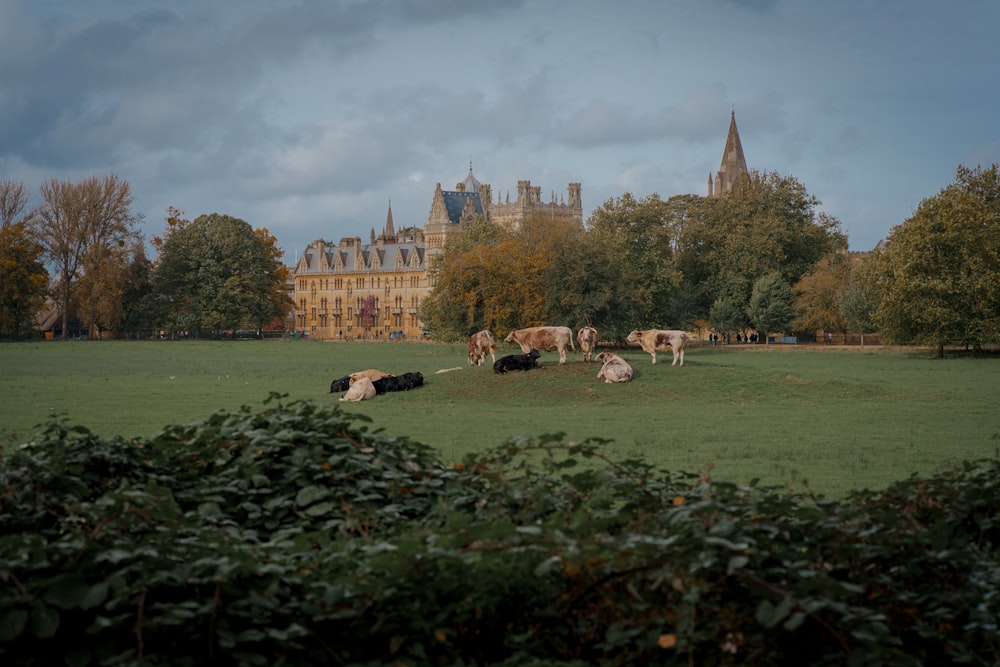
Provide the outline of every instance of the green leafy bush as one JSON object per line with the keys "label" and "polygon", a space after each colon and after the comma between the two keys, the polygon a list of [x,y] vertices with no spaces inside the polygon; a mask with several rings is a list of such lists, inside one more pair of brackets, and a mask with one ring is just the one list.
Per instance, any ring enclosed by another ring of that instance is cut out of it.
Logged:
{"label": "green leafy bush", "polygon": [[930,478],[913,478],[879,493],[861,492],[841,502],[654,469],[642,462],[605,460],[601,441],[565,442],[561,434],[519,439],[451,466],[439,460],[427,445],[383,436],[365,417],[306,402],[282,404],[259,411],[220,412],[197,424],[168,427],[148,441],[108,439],[56,422],[0,462],[0,663],[24,665],[623,665],[627,664],[888,665],[996,664],[1000,659],[997,624],[1000,613],[1000,467],[995,460],[973,462]]}

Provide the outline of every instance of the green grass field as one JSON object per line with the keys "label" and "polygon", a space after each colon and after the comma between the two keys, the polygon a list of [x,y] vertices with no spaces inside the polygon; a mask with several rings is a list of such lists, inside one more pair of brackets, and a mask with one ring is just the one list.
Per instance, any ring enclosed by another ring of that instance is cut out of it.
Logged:
{"label": "green grass field", "polygon": [[[660,468],[703,472],[742,483],[758,477],[763,483],[839,496],[854,488],[879,488],[915,473],[927,473],[962,460],[996,456],[1000,441],[1000,358],[951,357],[936,361],[930,351],[769,346],[688,349],[684,368],[669,366],[669,352],[655,365],[637,348],[621,353],[638,371],[631,384],[605,385],[596,381],[597,363],[583,364],[578,353],[560,367],[555,353],[544,353],[539,371],[495,376],[489,367],[469,368],[464,345],[425,343],[341,343],[283,340],[276,341],[46,342],[0,344],[0,440],[7,448],[30,439],[38,425],[59,414],[104,436],[148,437],[165,425],[200,421],[219,409],[261,408],[271,391],[287,395],[284,401],[336,402],[339,395],[328,393],[332,379],[370,366],[391,373],[422,371],[426,386],[358,403],[340,403],[344,410],[370,416],[371,429],[419,440],[435,447],[446,461],[459,461],[467,453],[497,446],[511,437],[562,432],[571,440],[602,437],[612,458],[641,458]],[[503,354],[518,351],[501,345]]]}

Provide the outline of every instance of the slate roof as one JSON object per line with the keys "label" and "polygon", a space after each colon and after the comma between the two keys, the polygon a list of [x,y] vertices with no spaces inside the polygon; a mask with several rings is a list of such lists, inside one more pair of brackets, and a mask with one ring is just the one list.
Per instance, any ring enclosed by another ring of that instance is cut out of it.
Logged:
{"label": "slate roof", "polygon": [[484,215],[484,210],[479,192],[443,192],[443,194],[448,216],[450,222],[455,223],[459,222],[467,200],[471,199],[475,208],[477,214]]}

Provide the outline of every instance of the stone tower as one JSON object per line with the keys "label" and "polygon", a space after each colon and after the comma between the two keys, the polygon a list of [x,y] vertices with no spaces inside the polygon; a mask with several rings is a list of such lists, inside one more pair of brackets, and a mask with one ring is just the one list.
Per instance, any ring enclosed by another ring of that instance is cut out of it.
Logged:
{"label": "stone tower", "polygon": [[708,196],[717,196],[727,192],[731,192],[741,176],[748,173],[746,162],[735,120],[735,113],[734,109],[731,113],[731,121],[721,164],[714,181],[710,173],[708,180]]}

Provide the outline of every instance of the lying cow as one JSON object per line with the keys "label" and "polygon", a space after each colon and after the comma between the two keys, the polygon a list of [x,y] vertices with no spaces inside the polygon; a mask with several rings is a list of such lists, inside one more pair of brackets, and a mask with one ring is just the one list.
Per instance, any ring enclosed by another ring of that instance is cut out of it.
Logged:
{"label": "lying cow", "polygon": [[627,382],[633,378],[634,372],[633,368],[622,358],[608,350],[604,350],[597,355],[597,359],[603,364],[597,375],[598,379],[606,383]]}
{"label": "lying cow", "polygon": [[346,391],[350,386],[351,382],[351,378],[358,375],[367,377],[374,382],[385,377],[390,377],[393,375],[374,369],[366,369],[364,370],[349,374],[334,380],[331,384],[330,393],[336,393]]}
{"label": "lying cow", "polygon": [[491,356],[493,363],[496,363],[496,342],[492,333],[488,330],[481,330],[471,336],[468,345],[468,364],[474,366],[480,366],[484,363],[486,354]]}
{"label": "lying cow", "polygon": [[504,374],[509,371],[526,371],[534,368],[538,368],[537,360],[541,353],[536,349],[532,349],[528,354],[520,354],[503,356],[496,360],[493,365],[493,372],[499,374]]}
{"label": "lying cow", "polygon": [[566,360],[566,351],[567,347],[575,352],[572,330],[568,327],[562,326],[542,326],[512,330],[504,340],[508,343],[517,343],[526,354],[533,350],[545,351],[550,350],[555,350],[559,352],[560,364],[564,364]]}
{"label": "lying cow", "polygon": [[376,394],[381,394],[399,391],[406,391],[423,385],[423,375],[419,372],[413,372],[395,376],[389,375],[373,382]]}
{"label": "lying cow", "polygon": [[684,348],[688,339],[687,333],[679,330],[632,330],[625,340],[632,345],[638,343],[645,352],[651,354],[652,364],[656,363],[656,351],[670,349],[673,355],[672,366],[679,362],[682,367],[684,363]]}
{"label": "lying cow", "polygon": [[593,353],[598,341],[598,335],[596,329],[590,326],[586,326],[578,330],[577,337],[577,341],[583,354],[583,361],[590,362],[593,358]]}
{"label": "lying cow", "polygon": [[341,401],[358,401],[371,399],[376,396],[376,391],[372,381],[366,376],[360,375],[352,378],[350,386],[344,396],[339,399]]}

